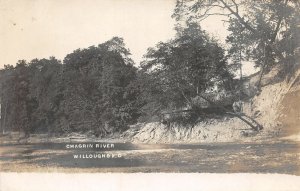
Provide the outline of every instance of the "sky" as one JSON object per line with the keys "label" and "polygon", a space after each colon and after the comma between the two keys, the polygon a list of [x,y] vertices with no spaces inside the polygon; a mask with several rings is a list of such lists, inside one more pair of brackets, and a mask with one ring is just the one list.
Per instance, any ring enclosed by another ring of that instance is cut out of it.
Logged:
{"label": "sky", "polygon": [[[175,20],[171,18],[176,0],[20,0],[0,0],[0,69],[5,64],[10,64],[14,65],[18,60],[23,59],[29,61],[35,58],[47,58],[54,56],[61,60],[68,54],[79,48],[86,48],[93,45],[97,45],[110,39],[114,36],[118,36],[123,38],[126,45],[130,50],[132,54],[132,59],[138,64],[140,62],[148,47],[152,47],[160,41],[165,41],[174,37],[175,33],[174,28]],[[221,19],[211,17],[202,23],[202,28],[220,39],[220,42],[225,42],[225,38],[228,33]]]}

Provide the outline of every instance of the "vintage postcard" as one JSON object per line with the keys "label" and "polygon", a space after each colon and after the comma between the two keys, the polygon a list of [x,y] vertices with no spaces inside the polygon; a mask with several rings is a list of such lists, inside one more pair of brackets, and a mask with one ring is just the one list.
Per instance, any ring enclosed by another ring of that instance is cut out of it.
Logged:
{"label": "vintage postcard", "polygon": [[[45,173],[53,178],[62,176],[75,177],[86,180],[85,174],[95,181],[97,174],[108,183],[125,173],[130,177],[137,176],[142,184],[147,175],[135,173],[145,173],[160,178],[163,172],[170,179],[181,176],[183,180],[202,180],[202,185],[219,176],[224,178],[228,174],[241,183],[247,180],[260,179],[255,187],[248,186],[246,190],[297,190],[295,178],[299,178],[300,172],[300,1],[293,0],[137,0],[0,0],[0,172],[0,190],[15,190],[17,185],[7,183],[15,179],[27,183],[30,172],[33,180],[44,179]],[[160,189],[177,190],[170,181],[168,186]],[[115,186],[109,190],[125,190]],[[264,182],[275,186],[262,187]],[[37,188],[21,187],[24,191]],[[116,178],[111,178],[111,173],[115,173]]]}

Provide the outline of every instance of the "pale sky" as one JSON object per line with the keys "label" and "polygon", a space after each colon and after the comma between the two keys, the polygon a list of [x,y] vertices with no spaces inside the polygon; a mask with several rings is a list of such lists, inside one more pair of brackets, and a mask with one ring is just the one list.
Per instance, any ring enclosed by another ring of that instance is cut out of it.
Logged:
{"label": "pale sky", "polygon": [[[131,51],[133,60],[138,64],[142,60],[142,56],[146,53],[147,48],[153,46],[160,41],[165,41],[174,37],[175,31],[173,30],[175,22],[171,17],[175,4],[176,0],[0,0],[0,69],[5,64],[15,64],[17,60],[24,59],[29,61],[35,58],[47,58],[54,56],[61,60],[69,53],[78,48],[85,48],[105,42],[115,36],[123,37],[126,45]],[[202,28],[220,38],[223,43],[227,32],[221,20],[214,18],[210,18],[202,23]]]}

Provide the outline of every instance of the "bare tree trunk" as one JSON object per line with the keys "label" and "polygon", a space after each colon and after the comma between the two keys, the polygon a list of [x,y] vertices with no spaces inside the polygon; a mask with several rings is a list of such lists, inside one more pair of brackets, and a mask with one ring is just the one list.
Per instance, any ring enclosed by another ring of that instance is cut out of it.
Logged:
{"label": "bare tree trunk", "polygon": [[263,65],[260,72],[259,77],[259,79],[257,83],[257,89],[259,93],[261,89],[261,84],[262,78],[264,74],[265,63],[264,65],[263,63]]}
{"label": "bare tree trunk", "polygon": [[7,111],[7,101],[4,108],[4,114],[2,126],[2,134],[5,134],[6,123]]}
{"label": "bare tree trunk", "polygon": [[[233,112],[232,112],[224,107],[216,104],[207,98],[203,96],[200,95],[201,99],[202,98],[211,104],[216,106],[217,107],[221,109],[227,113],[234,116],[238,118],[251,127],[253,130],[258,131],[263,129],[263,126],[257,122],[257,121],[252,118],[248,116],[243,113],[241,114]],[[247,119],[249,120],[246,120]]]}

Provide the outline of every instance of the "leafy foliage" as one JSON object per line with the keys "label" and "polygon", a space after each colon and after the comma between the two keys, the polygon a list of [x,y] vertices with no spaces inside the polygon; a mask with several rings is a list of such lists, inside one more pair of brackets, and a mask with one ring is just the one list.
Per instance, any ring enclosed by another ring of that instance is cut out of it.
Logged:
{"label": "leafy foliage", "polygon": [[136,79],[136,73],[137,69],[133,66],[133,61],[129,58],[130,52],[126,49],[122,39],[115,36],[114,38],[96,47],[92,46],[86,49],[79,49],[66,56],[63,64],[58,60],[53,57],[49,59],[35,59],[28,63],[21,61],[15,67],[7,66],[1,71],[2,99],[2,112],[6,117],[5,121],[1,119],[2,125],[12,129],[17,129],[22,130],[26,133],[41,131],[45,131],[50,134],[74,131],[85,131],[90,130],[95,132],[98,136],[119,130],[124,130],[129,124],[134,122],[139,115],[137,110],[136,97],[138,93],[133,84]]}
{"label": "leafy foliage", "polygon": [[261,75],[270,70],[273,66],[277,65],[281,66],[281,71],[284,75],[292,73],[297,64],[296,60],[297,56],[297,50],[299,47],[299,40],[297,40],[297,34],[299,34],[299,21],[300,5],[298,0],[278,0],[268,1],[262,0],[256,1],[242,0],[238,1],[232,0],[227,1],[223,0],[180,1],[178,0],[175,9],[174,16],[178,22],[185,19],[189,20],[200,21],[212,15],[223,16],[225,21],[229,23],[229,31],[231,32],[227,39],[227,43],[230,45],[229,54],[236,64],[240,61],[240,57],[244,60],[251,60],[255,62],[257,67],[261,67]]}
{"label": "leafy foliage", "polygon": [[197,107],[196,100],[197,96],[206,92],[219,91],[225,88],[229,89],[231,84],[233,75],[225,57],[223,48],[219,46],[217,42],[209,37],[196,23],[187,23],[187,27],[179,31],[175,39],[167,42],[161,42],[157,44],[155,48],[149,48],[141,67],[141,82],[143,82],[142,98],[146,99],[144,108],[146,113],[154,113],[158,111],[183,108],[190,108]]}

